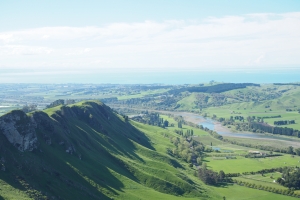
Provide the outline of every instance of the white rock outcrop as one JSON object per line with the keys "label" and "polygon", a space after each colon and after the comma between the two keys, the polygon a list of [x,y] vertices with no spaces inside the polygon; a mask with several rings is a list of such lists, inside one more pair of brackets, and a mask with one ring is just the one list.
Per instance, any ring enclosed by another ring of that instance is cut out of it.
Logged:
{"label": "white rock outcrop", "polygon": [[12,112],[7,114],[1,117],[0,118],[0,133],[4,134],[10,143],[11,143],[21,151],[27,151],[25,150],[31,151],[36,148],[37,148],[37,138],[35,128],[36,128],[36,124],[33,118],[28,117],[24,112],[20,111],[14,111]]}

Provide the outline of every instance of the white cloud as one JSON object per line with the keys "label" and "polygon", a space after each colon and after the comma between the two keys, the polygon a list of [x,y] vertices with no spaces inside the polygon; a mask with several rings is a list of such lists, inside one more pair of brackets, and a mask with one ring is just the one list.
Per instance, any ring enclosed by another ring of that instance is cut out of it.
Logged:
{"label": "white cloud", "polygon": [[[166,69],[179,69],[218,70],[230,69],[234,70],[243,69],[267,69],[275,65],[300,65],[300,13],[286,13],[282,14],[262,13],[238,16],[228,16],[220,18],[208,18],[202,21],[171,20],[162,22],[146,21],[142,23],[115,23],[100,27],[46,27],[8,32],[0,32],[0,68],[25,68],[36,69],[40,68],[65,69],[97,69],[120,68]],[[32,55],[29,59],[27,55]]]}

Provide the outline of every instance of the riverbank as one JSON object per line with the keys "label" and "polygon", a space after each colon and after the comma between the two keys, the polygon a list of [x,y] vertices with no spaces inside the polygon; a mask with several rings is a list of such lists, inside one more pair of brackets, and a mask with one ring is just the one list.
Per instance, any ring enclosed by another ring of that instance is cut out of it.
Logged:
{"label": "riverbank", "polygon": [[255,133],[243,131],[239,132],[234,132],[229,128],[225,126],[224,125],[223,127],[221,122],[215,121],[209,118],[205,118],[199,115],[191,113],[184,112],[180,113],[176,113],[176,115],[181,115],[185,120],[196,124],[200,124],[216,132],[221,135],[225,138],[232,140],[238,140],[241,142],[249,143],[247,142],[259,144],[261,143],[267,146],[277,146],[278,142],[281,144],[282,148],[285,147],[292,146],[296,148],[300,148],[300,140],[297,138],[285,136],[269,134],[267,133]]}
{"label": "riverbank", "polygon": [[[216,121],[213,120],[209,118],[205,118],[199,114],[186,112],[163,111],[155,110],[149,110],[147,111],[158,112],[164,114],[170,114],[174,116],[181,116],[183,117],[185,121],[191,122],[198,125],[202,125],[216,132],[221,135],[225,138],[232,139],[237,139],[241,142],[243,142],[248,143],[252,141],[252,143],[260,144],[259,140],[267,146],[277,146],[279,142],[283,146],[282,148],[290,146],[296,147],[300,147],[300,139],[298,138],[286,136],[269,134],[268,133],[264,134],[260,133],[242,132],[233,132],[230,128],[223,126],[220,122]],[[266,143],[266,141],[270,141],[270,144]],[[143,110],[141,109],[135,109],[138,110]]]}
{"label": "riverbank", "polygon": [[219,132],[232,132],[229,128],[224,126],[219,122],[214,122],[214,131]]}

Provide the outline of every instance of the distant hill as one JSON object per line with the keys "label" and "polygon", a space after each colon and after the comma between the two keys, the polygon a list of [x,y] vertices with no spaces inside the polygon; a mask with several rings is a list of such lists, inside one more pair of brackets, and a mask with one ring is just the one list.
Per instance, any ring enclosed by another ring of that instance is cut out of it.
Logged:
{"label": "distant hill", "polygon": [[261,84],[247,83],[220,83],[222,84],[218,84],[210,86],[203,86],[197,87],[195,86],[191,87],[187,87],[179,89],[177,89],[169,91],[169,93],[175,93],[188,91],[189,92],[194,92],[213,93],[219,93],[237,89],[245,88],[248,86],[255,86],[259,87],[260,85]]}

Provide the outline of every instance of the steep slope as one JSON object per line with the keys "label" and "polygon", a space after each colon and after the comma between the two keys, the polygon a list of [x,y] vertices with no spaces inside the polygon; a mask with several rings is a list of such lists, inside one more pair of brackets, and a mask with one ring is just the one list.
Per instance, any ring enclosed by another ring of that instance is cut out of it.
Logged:
{"label": "steep slope", "polygon": [[[92,101],[87,101],[68,106],[61,106],[41,111],[34,112],[27,115],[21,111],[13,111],[0,118],[0,169],[1,188],[0,198],[9,198],[62,199],[111,199],[115,198],[136,199],[152,199],[157,198],[174,199],[182,197],[205,198],[209,195],[197,180],[191,180],[187,169],[177,161],[165,154],[165,147],[157,146],[146,134],[152,134],[148,126],[135,123],[131,124],[121,116],[115,113],[108,107],[100,102]],[[163,138],[157,130],[153,129],[158,138]],[[10,186],[6,191],[4,185]],[[15,192],[15,196],[9,191]],[[168,141],[167,137],[164,141]]]}

